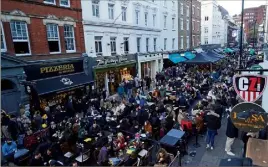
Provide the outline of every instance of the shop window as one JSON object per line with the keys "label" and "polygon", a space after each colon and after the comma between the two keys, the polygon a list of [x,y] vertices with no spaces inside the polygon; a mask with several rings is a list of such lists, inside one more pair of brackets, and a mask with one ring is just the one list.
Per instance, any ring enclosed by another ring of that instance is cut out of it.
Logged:
{"label": "shop window", "polygon": [[15,83],[11,81],[6,79],[2,79],[1,82],[1,91],[6,91],[15,89],[16,87]]}
{"label": "shop window", "polygon": [[75,42],[74,31],[74,27],[71,25],[64,25],[64,34],[65,42],[66,52],[75,52],[76,48],[75,47]]}
{"label": "shop window", "polygon": [[27,26],[26,22],[20,21],[11,21],[10,23],[12,36],[14,47],[16,55],[29,55],[30,53],[30,45],[28,33]]}
{"label": "shop window", "polygon": [[102,55],[102,37],[96,36],[95,39],[95,47],[96,55]]}
{"label": "shop window", "polygon": [[114,55],[116,54],[116,37],[111,37],[110,40],[111,50],[111,54]]}
{"label": "shop window", "polygon": [[129,38],[128,37],[124,37],[124,53],[127,54],[128,54],[129,50]]}
{"label": "shop window", "polygon": [[50,53],[59,53],[61,52],[60,45],[60,40],[59,36],[58,25],[56,24],[47,24],[46,26],[47,32],[47,36],[49,49]]}
{"label": "shop window", "polygon": [[4,32],[2,23],[2,21],[0,25],[1,27],[1,51],[4,52],[6,51],[6,45]]}

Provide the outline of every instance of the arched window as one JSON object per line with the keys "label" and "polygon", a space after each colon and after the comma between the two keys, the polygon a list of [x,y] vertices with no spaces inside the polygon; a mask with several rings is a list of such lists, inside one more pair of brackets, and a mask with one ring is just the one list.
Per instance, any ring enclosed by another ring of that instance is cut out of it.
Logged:
{"label": "arched window", "polygon": [[16,89],[16,87],[15,83],[11,81],[6,79],[2,79],[1,82],[1,91],[6,91]]}

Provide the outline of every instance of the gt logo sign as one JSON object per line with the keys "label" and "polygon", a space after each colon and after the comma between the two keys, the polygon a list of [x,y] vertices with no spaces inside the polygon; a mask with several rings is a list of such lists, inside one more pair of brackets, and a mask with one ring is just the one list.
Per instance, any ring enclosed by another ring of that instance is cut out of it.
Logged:
{"label": "gt logo sign", "polygon": [[234,76],[233,81],[234,87],[236,92],[240,97],[242,99],[247,102],[254,102],[260,98],[266,86],[267,81],[266,80],[266,76],[260,75],[247,74],[243,75],[238,75]]}

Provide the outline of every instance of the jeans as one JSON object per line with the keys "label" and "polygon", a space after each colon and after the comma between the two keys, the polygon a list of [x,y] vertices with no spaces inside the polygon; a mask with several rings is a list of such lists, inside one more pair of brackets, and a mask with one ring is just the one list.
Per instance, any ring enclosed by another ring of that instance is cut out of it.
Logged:
{"label": "jeans", "polygon": [[208,129],[206,141],[208,145],[209,143],[211,147],[214,147],[214,141],[217,131],[218,130],[212,130]]}
{"label": "jeans", "polygon": [[128,99],[131,97],[132,93],[132,89],[128,89],[127,95],[128,93]]}

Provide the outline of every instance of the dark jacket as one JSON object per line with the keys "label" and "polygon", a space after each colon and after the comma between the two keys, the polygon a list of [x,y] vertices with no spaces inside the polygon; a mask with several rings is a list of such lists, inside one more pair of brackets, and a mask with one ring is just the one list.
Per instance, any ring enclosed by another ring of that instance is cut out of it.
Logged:
{"label": "dark jacket", "polygon": [[230,117],[228,117],[227,127],[226,132],[226,136],[230,138],[237,138],[238,136],[238,130],[234,125],[232,122]]}
{"label": "dark jacket", "polygon": [[220,128],[221,127],[221,123],[220,118],[217,117],[213,115],[206,115],[205,121],[207,122],[207,128],[211,130],[216,130]]}

